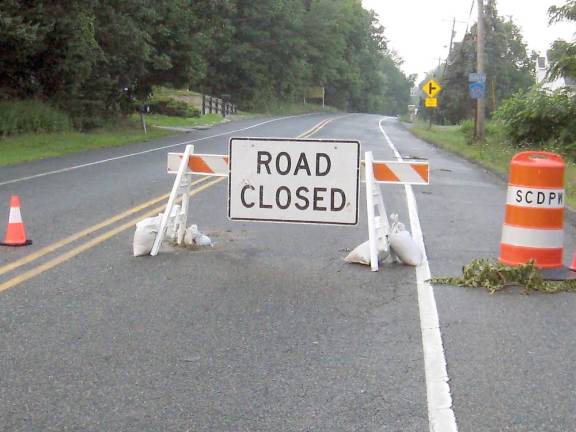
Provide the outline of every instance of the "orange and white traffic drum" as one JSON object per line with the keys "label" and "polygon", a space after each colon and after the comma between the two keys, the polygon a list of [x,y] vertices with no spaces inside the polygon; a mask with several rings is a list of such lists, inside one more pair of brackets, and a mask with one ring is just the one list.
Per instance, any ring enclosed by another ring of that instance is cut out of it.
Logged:
{"label": "orange and white traffic drum", "polygon": [[519,265],[534,260],[538,268],[548,268],[563,267],[563,233],[565,192],[564,187],[564,162],[559,155],[547,152],[528,151],[516,154],[511,160],[505,219],[503,226],[499,260],[506,265]]}

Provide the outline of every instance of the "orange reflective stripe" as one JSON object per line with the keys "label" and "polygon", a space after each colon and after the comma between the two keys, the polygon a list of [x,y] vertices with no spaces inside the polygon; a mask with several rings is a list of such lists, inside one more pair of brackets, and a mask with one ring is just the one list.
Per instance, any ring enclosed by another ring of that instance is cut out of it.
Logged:
{"label": "orange reflective stripe", "polygon": [[214,173],[213,169],[207,164],[206,163],[202,157],[198,156],[191,155],[189,159],[189,163],[188,165],[191,171],[199,173]]}
{"label": "orange reflective stripe", "polygon": [[373,166],[374,177],[377,181],[400,182],[400,179],[390,169],[386,164],[382,163],[374,163]]}
{"label": "orange reflective stripe", "polygon": [[506,207],[505,224],[509,225],[520,226],[528,228],[549,229],[560,229],[563,227],[564,215],[564,209],[532,208],[508,205]]}
{"label": "orange reflective stripe", "polygon": [[420,175],[425,182],[429,182],[429,168],[427,164],[426,165],[422,164],[411,164],[412,168]]}
{"label": "orange reflective stripe", "polygon": [[509,265],[519,265],[524,264],[531,260],[535,260],[537,267],[542,268],[549,268],[558,267],[562,265],[563,248],[551,249],[546,249],[530,248],[501,244],[499,260],[503,263]]}
{"label": "orange reflective stripe", "polygon": [[536,188],[563,188],[564,180],[564,163],[561,157],[553,153],[547,152],[527,151],[516,154],[512,159],[510,165],[510,170],[509,185],[522,186],[526,186]]}

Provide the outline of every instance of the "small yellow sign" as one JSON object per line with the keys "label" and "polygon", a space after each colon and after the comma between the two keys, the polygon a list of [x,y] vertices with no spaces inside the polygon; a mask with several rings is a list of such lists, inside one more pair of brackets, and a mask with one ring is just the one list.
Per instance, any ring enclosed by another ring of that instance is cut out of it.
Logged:
{"label": "small yellow sign", "polygon": [[437,82],[433,79],[429,79],[423,86],[422,89],[425,94],[430,98],[432,98],[442,90],[442,86]]}
{"label": "small yellow sign", "polygon": [[438,105],[438,99],[436,98],[426,98],[425,101],[425,107],[428,108],[436,108]]}
{"label": "small yellow sign", "polygon": [[309,87],[307,90],[307,97],[311,99],[320,99],[324,98],[325,95],[325,91],[324,87]]}

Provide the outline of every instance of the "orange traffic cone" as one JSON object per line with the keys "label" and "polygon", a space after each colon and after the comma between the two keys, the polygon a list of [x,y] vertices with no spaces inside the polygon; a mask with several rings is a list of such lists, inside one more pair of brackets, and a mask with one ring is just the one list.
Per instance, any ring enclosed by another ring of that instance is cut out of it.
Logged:
{"label": "orange traffic cone", "polygon": [[8,223],[5,238],[3,242],[0,242],[0,245],[5,246],[24,246],[32,244],[32,241],[26,239],[25,228],[22,219],[20,208],[20,198],[16,195],[12,195],[10,203],[10,210]]}
{"label": "orange traffic cone", "polygon": [[569,267],[570,270],[575,271],[576,271],[576,252],[574,252],[572,261]]}

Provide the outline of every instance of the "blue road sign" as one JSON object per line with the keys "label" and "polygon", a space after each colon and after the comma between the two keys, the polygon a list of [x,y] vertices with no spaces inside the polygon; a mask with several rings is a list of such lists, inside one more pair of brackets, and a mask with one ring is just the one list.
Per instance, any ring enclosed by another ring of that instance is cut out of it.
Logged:
{"label": "blue road sign", "polygon": [[469,84],[469,93],[471,98],[474,99],[481,99],[484,97],[485,93],[485,84],[482,82],[474,82]]}
{"label": "blue road sign", "polygon": [[486,74],[484,73],[480,73],[472,72],[474,73],[469,73],[469,77],[468,78],[470,83],[475,82],[480,82],[485,83],[486,81]]}

